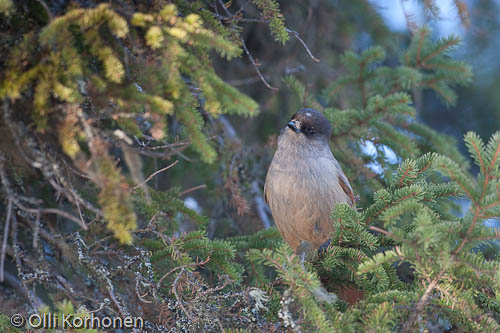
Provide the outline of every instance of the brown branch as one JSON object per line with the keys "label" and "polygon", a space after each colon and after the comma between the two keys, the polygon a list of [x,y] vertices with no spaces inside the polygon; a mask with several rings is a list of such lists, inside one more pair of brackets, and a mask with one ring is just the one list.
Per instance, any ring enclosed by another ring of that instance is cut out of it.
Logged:
{"label": "brown branch", "polygon": [[172,269],[167,273],[160,278],[160,279],[157,283],[157,289],[159,289],[162,282],[162,281],[172,273],[176,271],[176,270],[189,268],[194,267],[198,267],[203,266],[211,260],[210,256],[209,255],[206,259],[200,262],[195,262],[190,264],[179,266],[176,267]]}
{"label": "brown branch", "polygon": [[[439,281],[442,277],[446,269],[447,268],[443,268],[431,282],[417,304],[415,309],[410,316],[409,320],[405,324],[403,328],[402,332],[411,332],[418,317],[430,300],[431,293],[437,286]],[[450,263],[455,261],[456,258],[460,252],[464,247],[471,239],[469,238],[481,215],[481,208],[477,202],[473,201],[475,205],[474,215],[471,224],[468,229],[464,237],[458,247],[453,251],[449,261]],[[487,181],[485,178],[485,182]]]}
{"label": "brown branch", "polygon": [[207,187],[206,184],[200,184],[202,185],[195,186],[191,188],[187,189],[180,193],[180,196],[182,196],[197,190],[206,188]]}
{"label": "brown branch", "polygon": [[384,234],[388,236],[391,236],[394,235],[390,232],[383,229],[379,228],[375,226],[369,226],[369,228],[370,230],[378,232]]}
{"label": "brown branch", "polygon": [[318,58],[314,57],[312,53],[305,42],[301,39],[298,32],[290,29],[286,28],[286,31],[292,34],[296,38],[297,38],[306,50],[309,55],[314,61],[319,62],[321,61]]}
{"label": "brown branch", "polygon": [[493,157],[492,157],[490,165],[488,168],[488,173],[491,172],[495,164],[498,157],[499,157],[500,151],[500,141],[499,141]]}
{"label": "brown branch", "polygon": [[443,45],[428,55],[422,60],[422,64],[424,64],[429,60],[445,50],[453,45],[459,43],[455,40],[451,40],[450,42]]}
{"label": "brown branch", "polygon": [[413,329],[415,321],[419,318],[418,317],[423,310],[427,304],[431,295],[431,293],[437,285],[438,281],[438,277],[429,284],[423,295],[420,299],[415,308],[415,311],[412,311],[408,321],[405,324],[402,330],[403,333],[411,332],[415,331]]}
{"label": "brown branch", "polygon": [[410,168],[406,169],[404,173],[399,182],[399,187],[401,188],[403,186],[403,182],[406,177],[408,174],[412,169],[409,167]]}
{"label": "brown branch", "polygon": [[15,205],[21,209],[30,213],[37,214],[54,214],[59,215],[72,221],[76,223],[81,226],[83,230],[88,230],[88,228],[86,224],[82,221],[76,217],[62,210],[55,208],[30,208],[23,205],[17,200],[13,198]]}
{"label": "brown branch", "polygon": [[479,159],[480,165],[480,166],[482,173],[486,175],[486,171],[483,160],[481,154],[480,150],[474,142],[475,141],[471,141],[473,147]]}
{"label": "brown branch", "polygon": [[416,59],[418,65],[419,64],[421,63],[421,53],[423,41],[425,37],[425,31],[427,30],[422,29],[420,32],[420,37],[417,49]]}
{"label": "brown branch", "polygon": [[[249,51],[242,37],[240,37],[240,40],[242,44],[243,48],[245,52],[249,58],[253,66],[264,85],[270,89],[276,91],[279,89],[274,87],[273,87],[267,82],[258,68],[258,67],[253,57]],[[218,2],[229,17],[234,17],[234,16],[228,9],[221,0],[218,0]]]}
{"label": "brown branch", "polygon": [[468,238],[472,232],[475,226],[480,215],[480,207],[476,204],[474,215],[471,224],[468,229],[465,236],[459,245],[453,252],[452,257],[449,259],[454,259],[462,249],[469,240],[469,238]]}
{"label": "brown branch", "polygon": [[463,185],[456,181],[456,178],[452,172],[452,171],[445,167],[447,166],[443,165],[442,166],[447,172],[450,178],[459,185],[459,186],[466,194],[471,200],[472,202],[476,203],[476,201],[472,195]]}
{"label": "brown branch", "polygon": [[399,199],[395,201],[389,203],[374,214],[373,217],[367,217],[366,221],[367,223],[373,220],[373,219],[381,214],[391,206],[394,206],[405,200],[416,196],[417,193],[415,192],[411,192],[410,194]]}
{"label": "brown branch", "polygon": [[179,297],[177,289],[177,286],[179,282],[179,278],[183,275],[184,275],[185,269],[186,268],[182,267],[181,271],[176,277],[172,285],[172,287],[171,289],[175,296],[178,302],[178,304],[186,315],[190,321],[194,322],[194,320],[189,311],[184,307],[182,299]]}
{"label": "brown branch", "polygon": [[344,136],[351,135],[354,128],[362,127],[362,126],[366,125],[379,115],[395,105],[404,103],[400,100],[396,100],[393,105],[389,105],[383,108],[378,108],[371,114],[364,118],[359,120],[354,123],[352,123],[350,127],[346,129],[339,133],[335,134],[332,135],[332,139],[336,139],[340,138]]}
{"label": "brown branch", "polygon": [[133,190],[145,184],[155,176],[160,173],[167,170],[176,165],[179,161],[177,160],[175,161],[166,167],[159,170],[158,170],[152,174],[144,181],[141,183],[129,189],[132,190]]}
{"label": "brown branch", "polygon": [[[223,289],[228,285],[233,282],[235,281],[233,280],[232,280],[226,275],[224,275],[225,279],[225,280],[222,285],[211,288],[209,288],[206,290],[198,293],[196,297],[192,300],[194,301],[201,297],[206,295]],[[220,280],[220,275],[219,278]]]}
{"label": "brown branch", "polygon": [[153,302],[145,299],[143,298],[149,293],[145,293],[147,294],[141,296],[138,289],[139,287],[139,280],[140,279],[136,278],[136,282],[135,287],[136,295],[139,299],[141,302],[149,304]]}
{"label": "brown branch", "polygon": [[[54,189],[59,192],[64,194],[68,201],[74,203],[77,201],[89,210],[93,212],[98,216],[102,216],[102,212],[89,202],[81,198],[79,194],[68,186],[66,179],[59,174],[62,169],[58,164],[58,163],[47,151],[47,149],[43,150],[43,147],[31,148],[35,143],[35,139],[31,137],[26,138],[27,128],[21,128],[19,130],[20,125],[15,122],[11,117],[11,111],[9,107],[9,103],[6,100],[3,105],[4,113],[4,121],[8,128],[16,146],[20,154],[26,162],[34,168],[40,170],[45,178]],[[24,138],[26,145],[21,144],[20,138]],[[29,151],[33,158],[27,155],[26,151]],[[63,186],[59,185],[60,182]],[[15,196],[19,198],[21,196]],[[57,178],[58,182],[55,181]]]}
{"label": "brown branch", "polygon": [[4,186],[8,199],[12,201],[16,206],[25,211],[35,214],[55,214],[60,215],[68,219],[73,221],[79,225],[85,230],[87,230],[87,227],[85,223],[79,219],[68,213],[59,209],[53,208],[30,208],[23,205],[17,197],[12,189],[9,181],[5,172],[4,167],[5,156],[2,154],[0,154],[0,179]]}
{"label": "brown branch", "polygon": [[240,37],[240,40],[242,44],[243,48],[245,52],[249,58],[251,62],[259,77],[264,84],[265,86],[274,91],[278,91],[278,88],[271,86],[265,79],[259,69],[253,57],[249,51],[243,39],[243,38]]}

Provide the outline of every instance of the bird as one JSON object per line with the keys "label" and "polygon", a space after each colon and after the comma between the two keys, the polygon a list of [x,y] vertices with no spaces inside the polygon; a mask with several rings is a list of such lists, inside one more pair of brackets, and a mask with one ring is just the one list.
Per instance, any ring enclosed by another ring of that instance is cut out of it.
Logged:
{"label": "bird", "polygon": [[[309,258],[313,252],[328,245],[334,226],[330,217],[332,210],[337,204],[346,203],[355,208],[355,196],[348,179],[344,173],[341,166],[333,155],[329,144],[332,130],[330,121],[320,112],[311,108],[303,108],[293,115],[290,120],[282,130],[278,138],[277,148],[267,172],[264,188],[264,197],[269,206],[277,228],[284,239],[297,254],[306,254]],[[346,284],[335,286],[338,296],[350,304],[354,304],[364,297],[363,291]]]}
{"label": "bird", "polygon": [[329,120],[320,112],[311,108],[303,108],[293,115],[278,137],[278,146],[267,173],[264,188],[264,197],[270,208],[277,228],[285,240],[295,252],[301,244],[307,244],[316,250],[327,241],[333,231],[333,224],[330,218],[331,211],[338,203],[346,203],[354,207],[355,198],[352,188],[340,165],[333,155],[329,145],[332,128]]}

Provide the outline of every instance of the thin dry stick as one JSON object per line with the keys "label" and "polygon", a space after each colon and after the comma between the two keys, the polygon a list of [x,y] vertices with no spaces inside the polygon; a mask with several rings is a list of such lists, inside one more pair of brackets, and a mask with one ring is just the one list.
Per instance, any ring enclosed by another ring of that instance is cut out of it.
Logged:
{"label": "thin dry stick", "polygon": [[4,267],[5,259],[7,244],[9,229],[10,222],[11,218],[12,206],[12,200],[10,197],[8,200],[7,210],[7,214],[5,223],[4,234],[2,245],[0,261],[0,282],[4,282]]}
{"label": "thin dry stick", "polygon": [[383,229],[379,228],[375,226],[369,226],[369,228],[370,230],[378,232],[384,234],[388,236],[393,235],[390,232]]}
{"label": "thin dry stick", "polygon": [[187,310],[184,306],[182,300],[179,296],[178,293],[177,286],[179,282],[179,278],[184,274],[186,268],[182,267],[181,271],[176,277],[172,285],[171,289],[178,302],[178,304],[183,311],[186,315],[190,321],[194,322],[195,321],[191,315],[191,313],[187,311]]}
{"label": "thin dry stick", "polygon": [[211,260],[210,256],[209,255],[206,259],[200,262],[195,262],[190,264],[179,266],[176,267],[172,269],[161,278],[160,279],[157,283],[157,289],[159,289],[163,280],[167,277],[172,273],[179,269],[183,269],[192,267],[196,267],[203,266]]}
{"label": "thin dry stick", "polygon": [[438,283],[438,279],[434,279],[428,286],[423,295],[417,304],[409,319],[405,324],[402,330],[402,332],[406,333],[407,332],[412,332],[414,328],[414,324],[420,314],[424,309],[427,304],[427,303],[430,298],[432,292],[437,285]]}
{"label": "thin dry stick", "polygon": [[60,215],[73,221],[80,225],[84,230],[87,230],[87,227],[84,222],[80,220],[72,215],[61,210],[53,208],[32,208],[26,207],[20,203],[10,186],[10,183],[4,170],[4,163],[5,157],[2,155],[0,155],[0,179],[4,186],[6,190],[7,196],[15,205],[25,211],[36,214],[45,214],[49,213],[56,214]]}
{"label": "thin dry stick", "polygon": [[319,62],[320,62],[320,59],[317,58],[313,56],[313,55],[306,43],[303,41],[299,35],[299,33],[293,30],[286,28],[286,31],[292,34],[295,38],[299,40],[299,41],[304,47],[309,55],[314,61]]}
{"label": "thin dry stick", "polygon": [[141,302],[149,304],[153,302],[151,301],[149,301],[143,298],[149,293],[147,293],[142,296],[140,295],[139,290],[139,280],[136,276],[136,283],[135,287],[136,295],[139,299]]}
{"label": "thin dry stick", "polygon": [[[242,44],[243,48],[245,52],[249,58],[253,66],[261,80],[269,89],[276,91],[278,90],[278,88],[272,87],[265,79],[258,68],[258,67],[253,57],[249,51],[243,39],[240,36],[240,40]],[[234,15],[230,13],[228,9],[224,4],[222,0],[219,0],[218,2],[229,17],[233,17]]]}
{"label": "thin dry stick", "polygon": [[195,186],[191,188],[187,189],[180,193],[180,196],[182,196],[197,190],[202,189],[207,187],[206,184],[200,184],[202,185]]}
{"label": "thin dry stick", "polygon": [[269,89],[276,91],[278,90],[278,88],[271,86],[265,79],[258,68],[258,67],[253,57],[249,51],[243,39],[243,38],[240,37],[240,40],[242,44],[243,48],[245,52],[249,58],[253,66],[261,80]]}
{"label": "thin dry stick", "polygon": [[84,230],[88,230],[88,228],[86,224],[82,221],[76,217],[62,210],[54,208],[30,208],[23,205],[18,201],[15,199],[13,199],[15,205],[21,209],[30,213],[37,214],[54,214],[59,215],[72,221],[76,223],[81,226]]}
{"label": "thin dry stick", "polygon": [[[75,197],[75,204],[76,204],[80,219],[83,224],[85,224],[82,212],[80,206],[79,201],[78,203],[78,198]],[[66,169],[67,177],[70,188],[71,189],[72,189],[71,193],[74,193],[73,186],[70,179],[70,175],[67,167]],[[66,168],[67,166],[65,162]]]}
{"label": "thin dry stick", "polygon": [[53,20],[53,16],[51,11],[49,7],[45,2],[46,1],[41,0],[37,0],[40,4],[45,10],[49,18],[49,21],[51,21]]}
{"label": "thin dry stick", "polygon": [[145,184],[155,176],[160,173],[167,170],[172,167],[176,165],[179,161],[177,160],[175,161],[166,167],[159,170],[158,170],[152,174],[143,182],[129,189],[132,190],[133,190]]}

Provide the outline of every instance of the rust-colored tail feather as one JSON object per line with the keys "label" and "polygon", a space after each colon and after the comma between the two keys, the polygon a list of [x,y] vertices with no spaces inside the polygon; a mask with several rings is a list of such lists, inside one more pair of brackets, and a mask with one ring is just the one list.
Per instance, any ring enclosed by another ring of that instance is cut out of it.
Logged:
{"label": "rust-colored tail feather", "polygon": [[337,294],[338,296],[349,304],[352,305],[358,302],[364,298],[364,292],[353,287],[348,285],[342,285],[337,288]]}

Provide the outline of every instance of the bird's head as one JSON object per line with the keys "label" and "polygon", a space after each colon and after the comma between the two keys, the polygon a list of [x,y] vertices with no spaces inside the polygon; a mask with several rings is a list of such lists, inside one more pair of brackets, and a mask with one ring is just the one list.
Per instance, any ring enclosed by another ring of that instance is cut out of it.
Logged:
{"label": "bird's head", "polygon": [[294,114],[284,130],[288,131],[297,136],[302,136],[306,139],[317,140],[326,140],[328,141],[332,131],[330,121],[320,112],[310,108],[304,108]]}

